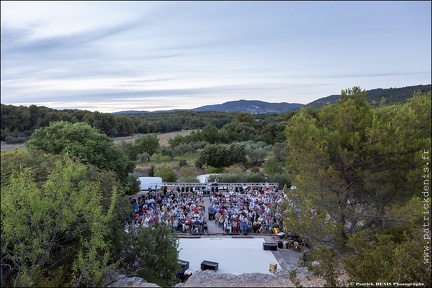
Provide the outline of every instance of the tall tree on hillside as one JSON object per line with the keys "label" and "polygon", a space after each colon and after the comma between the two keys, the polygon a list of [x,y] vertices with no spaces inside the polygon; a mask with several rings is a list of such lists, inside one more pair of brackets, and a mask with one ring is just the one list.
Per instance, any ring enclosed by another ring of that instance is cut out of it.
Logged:
{"label": "tall tree on hillside", "polygon": [[404,105],[385,107],[374,109],[366,102],[366,93],[357,87],[344,91],[338,104],[324,106],[314,115],[305,110],[293,117],[286,131],[290,151],[289,170],[295,173],[293,184],[298,187],[291,196],[298,209],[291,209],[287,216],[291,218],[290,226],[304,234],[309,234],[315,241],[328,244],[332,243],[333,247],[345,247],[349,235],[366,227],[381,229],[390,219],[386,218],[386,208],[395,203],[409,199],[412,195],[413,187],[421,188],[413,176],[419,168],[422,148],[430,146],[430,134],[425,133],[430,127],[430,98],[423,96],[417,96]]}

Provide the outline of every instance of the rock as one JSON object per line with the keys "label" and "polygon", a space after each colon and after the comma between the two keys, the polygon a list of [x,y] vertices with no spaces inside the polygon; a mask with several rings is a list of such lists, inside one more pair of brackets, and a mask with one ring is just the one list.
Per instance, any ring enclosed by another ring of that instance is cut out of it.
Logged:
{"label": "rock", "polygon": [[145,280],[139,277],[130,277],[125,275],[119,271],[114,270],[110,270],[105,276],[105,279],[103,284],[102,287],[161,287],[158,285],[153,283],[149,283]]}

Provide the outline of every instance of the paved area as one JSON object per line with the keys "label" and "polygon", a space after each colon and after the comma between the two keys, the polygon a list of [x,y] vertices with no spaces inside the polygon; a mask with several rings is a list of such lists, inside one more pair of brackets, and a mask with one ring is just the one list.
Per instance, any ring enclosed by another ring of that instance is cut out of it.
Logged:
{"label": "paved area", "polygon": [[218,268],[217,273],[229,273],[233,274],[256,273],[270,274],[269,268],[269,264],[278,262],[273,253],[268,250],[263,250],[263,246],[264,240],[259,238],[247,238],[243,239],[224,236],[208,236],[210,237],[192,238],[182,238],[179,242],[179,259],[189,262],[189,269],[193,272],[200,271],[202,261],[209,261],[218,263]]}
{"label": "paved area", "polygon": [[204,200],[206,215],[208,230],[208,234],[211,235],[219,235],[224,233],[223,229],[219,227],[218,226],[215,222],[214,220],[210,221],[208,219],[208,208],[210,205],[210,197],[206,196],[205,195]]}

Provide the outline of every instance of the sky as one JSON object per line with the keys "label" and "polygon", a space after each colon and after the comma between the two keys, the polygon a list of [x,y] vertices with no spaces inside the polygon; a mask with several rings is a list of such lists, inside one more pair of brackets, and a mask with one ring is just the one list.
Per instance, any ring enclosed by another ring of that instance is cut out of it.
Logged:
{"label": "sky", "polygon": [[306,104],[323,97],[338,94],[343,90],[357,86],[365,90],[380,88],[394,88],[431,83],[431,1],[348,1],[344,2],[320,1],[206,1],[202,2],[156,1],[63,2],[59,1],[1,1],[1,104],[44,106],[57,109],[76,109],[104,112],[131,110],[155,111],[177,109],[189,109],[239,100],[260,100],[273,103],[285,102]]}

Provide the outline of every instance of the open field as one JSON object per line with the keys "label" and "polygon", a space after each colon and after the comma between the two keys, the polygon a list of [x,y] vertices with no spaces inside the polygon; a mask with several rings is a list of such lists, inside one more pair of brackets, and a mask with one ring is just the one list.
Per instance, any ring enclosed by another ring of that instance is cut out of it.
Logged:
{"label": "open field", "polygon": [[[168,141],[169,139],[174,137],[178,135],[185,136],[190,134],[193,130],[183,130],[185,131],[180,131],[165,133],[157,134],[158,139],[159,137],[160,145],[163,146],[169,146]],[[131,141],[136,139],[140,137],[140,136],[144,136],[146,134],[134,134],[133,136],[123,137],[119,137],[113,138],[113,139],[116,144],[123,140],[127,141]]]}
{"label": "open field", "polygon": [[[158,139],[159,138],[161,147],[162,146],[169,146],[168,141],[169,139],[174,137],[177,135],[185,136],[190,134],[193,130],[186,130],[184,131],[180,131],[167,133],[157,134]],[[6,142],[2,141],[1,144],[1,149],[10,150],[12,150],[16,148],[14,147],[21,148],[25,148],[25,144],[24,143],[14,144],[6,144]],[[128,141],[132,141],[145,134],[134,134],[133,136],[123,137],[119,137],[113,138],[114,142],[118,143],[123,140]]]}

